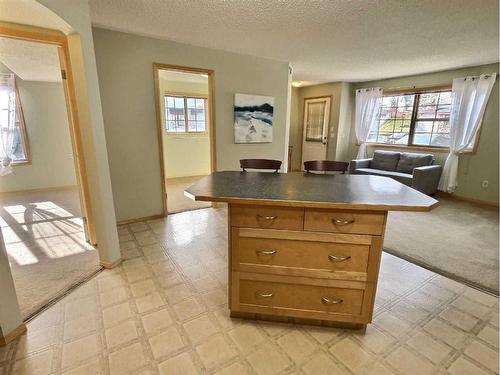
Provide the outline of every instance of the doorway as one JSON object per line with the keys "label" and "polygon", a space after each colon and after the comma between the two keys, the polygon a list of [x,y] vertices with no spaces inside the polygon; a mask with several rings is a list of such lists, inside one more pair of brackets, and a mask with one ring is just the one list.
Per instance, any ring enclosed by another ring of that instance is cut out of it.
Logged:
{"label": "doorway", "polygon": [[162,178],[162,186],[164,194],[164,214],[170,214],[210,207],[212,203],[194,201],[184,195],[184,190],[197,181],[213,171],[215,162],[214,146],[213,85],[213,71],[201,69],[154,64],[155,85],[158,129]]}
{"label": "doorway", "polygon": [[328,136],[330,116],[331,99],[330,95],[325,97],[305,98],[304,101],[304,112],[302,134],[302,158],[301,169],[303,166],[305,161],[314,160],[324,160],[327,158]]}
{"label": "doorway", "polygon": [[0,177],[0,227],[7,252],[23,321],[28,319],[67,291],[100,269],[98,252],[95,247],[95,236],[90,206],[80,138],[74,114],[75,108],[71,105],[72,83],[69,74],[69,64],[65,37],[38,34],[25,37],[13,31],[12,35],[4,32],[0,37],[0,100],[2,140],[2,160],[12,159],[12,172]]}

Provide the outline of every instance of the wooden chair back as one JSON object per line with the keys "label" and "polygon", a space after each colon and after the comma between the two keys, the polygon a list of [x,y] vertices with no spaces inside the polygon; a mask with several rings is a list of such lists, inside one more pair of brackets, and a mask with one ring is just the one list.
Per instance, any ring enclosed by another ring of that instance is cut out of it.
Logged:
{"label": "wooden chair back", "polygon": [[308,173],[311,171],[336,172],[341,172],[343,175],[348,169],[349,163],[341,161],[321,160],[316,160],[312,161],[304,161],[304,170]]}
{"label": "wooden chair back", "polygon": [[240,159],[240,166],[244,172],[247,169],[258,169],[273,170],[277,173],[281,166],[282,162],[278,160],[266,159]]}

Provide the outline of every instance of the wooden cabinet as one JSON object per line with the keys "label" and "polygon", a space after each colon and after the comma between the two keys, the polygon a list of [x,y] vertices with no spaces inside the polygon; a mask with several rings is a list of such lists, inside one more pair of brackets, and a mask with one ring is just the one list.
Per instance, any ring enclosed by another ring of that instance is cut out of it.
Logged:
{"label": "wooden cabinet", "polygon": [[233,316],[253,314],[256,318],[274,319],[302,319],[321,324],[328,322],[351,323],[363,326],[371,321],[386,218],[386,212],[311,209],[291,207],[239,205],[229,204],[230,253],[230,308]]}

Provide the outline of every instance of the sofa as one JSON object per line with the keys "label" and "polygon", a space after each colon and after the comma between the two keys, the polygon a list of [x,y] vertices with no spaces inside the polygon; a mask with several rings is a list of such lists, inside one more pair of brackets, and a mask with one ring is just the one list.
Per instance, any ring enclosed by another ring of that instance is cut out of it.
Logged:
{"label": "sofa", "polygon": [[441,175],[442,167],[434,164],[435,160],[434,155],[428,154],[413,153],[375,150],[373,158],[365,159],[352,160],[349,166],[349,170],[351,174],[377,175],[378,176],[390,177],[417,190],[429,195],[436,193],[439,181]]}

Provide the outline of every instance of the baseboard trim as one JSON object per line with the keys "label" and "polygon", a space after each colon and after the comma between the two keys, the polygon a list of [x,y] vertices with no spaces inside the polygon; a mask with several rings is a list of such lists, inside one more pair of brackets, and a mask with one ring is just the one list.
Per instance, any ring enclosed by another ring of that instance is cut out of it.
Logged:
{"label": "baseboard trim", "polygon": [[0,192],[0,196],[14,195],[21,194],[32,193],[45,192],[61,190],[69,190],[78,189],[78,185],[66,185],[62,186],[54,187],[38,188],[34,189],[18,190],[12,191]]}
{"label": "baseboard trim", "polygon": [[111,269],[116,267],[122,262],[122,258],[119,258],[119,259],[113,262],[110,262],[100,261],[100,265],[104,268],[107,269]]}
{"label": "baseboard trim", "polygon": [[482,200],[463,196],[452,193],[443,192],[439,191],[436,195],[437,196],[444,196],[449,198],[467,202],[483,205],[494,207],[499,207],[499,203],[498,202]]}
{"label": "baseboard trim", "polygon": [[6,335],[2,337],[0,337],[0,347],[5,346],[27,331],[27,326],[23,323],[22,323]]}
{"label": "baseboard trim", "polygon": [[165,215],[161,214],[156,214],[158,215],[154,215],[143,217],[133,218],[121,220],[117,222],[117,225],[125,225],[138,222],[150,220],[160,219],[165,217]]}

